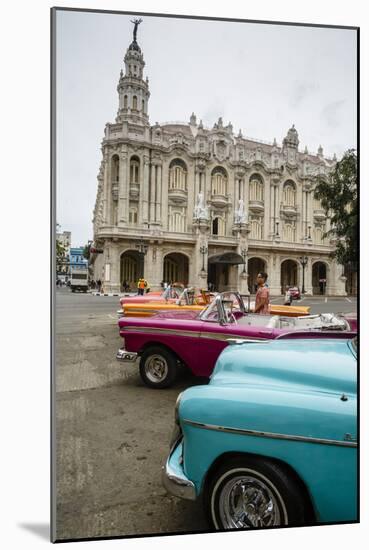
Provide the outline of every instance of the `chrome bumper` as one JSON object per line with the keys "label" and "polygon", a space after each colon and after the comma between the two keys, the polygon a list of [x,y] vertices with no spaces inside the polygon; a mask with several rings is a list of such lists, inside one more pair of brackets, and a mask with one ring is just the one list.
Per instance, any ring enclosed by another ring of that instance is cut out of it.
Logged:
{"label": "chrome bumper", "polygon": [[117,353],[116,355],[116,359],[121,362],[128,363],[133,363],[136,361],[138,354],[135,352],[129,352],[124,349],[125,348],[120,348]]}
{"label": "chrome bumper", "polygon": [[180,443],[170,454],[166,462],[165,466],[162,467],[162,483],[166,490],[171,494],[177,497],[190,500],[197,500],[196,491],[194,483],[187,478],[184,473],[182,463],[182,443]]}

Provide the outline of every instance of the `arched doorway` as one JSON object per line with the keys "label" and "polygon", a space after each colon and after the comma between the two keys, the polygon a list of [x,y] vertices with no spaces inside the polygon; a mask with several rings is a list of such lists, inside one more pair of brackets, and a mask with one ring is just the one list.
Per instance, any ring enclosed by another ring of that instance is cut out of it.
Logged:
{"label": "arched doorway", "polygon": [[142,254],[137,251],[133,250],[128,250],[121,255],[120,260],[120,290],[123,291],[125,290],[124,283],[126,283],[131,291],[137,290],[137,281],[139,278],[144,276],[144,259]]}
{"label": "arched doorway", "polygon": [[297,262],[293,260],[287,259],[289,260],[284,260],[281,264],[281,294],[284,294],[287,286],[298,286]]}
{"label": "arched doorway", "polygon": [[170,253],[164,257],[163,270],[163,281],[169,283],[180,282],[186,286],[188,285],[189,269],[189,262],[188,257],[183,254],[179,253]]}
{"label": "arched doorway", "polygon": [[326,291],[327,281],[327,268],[325,263],[318,261],[313,264],[312,269],[312,280],[313,294],[315,295],[319,294],[323,295]]}
{"label": "arched doorway", "polygon": [[266,271],[266,264],[264,260],[260,258],[255,257],[249,259],[248,262],[247,272],[248,274],[248,288],[250,293],[255,293],[257,288],[257,277],[258,273]]}
{"label": "arched doorway", "polygon": [[237,289],[238,283],[238,266],[243,264],[243,259],[241,255],[236,252],[223,252],[223,253],[215,255],[209,257],[208,262],[208,290],[222,292]]}

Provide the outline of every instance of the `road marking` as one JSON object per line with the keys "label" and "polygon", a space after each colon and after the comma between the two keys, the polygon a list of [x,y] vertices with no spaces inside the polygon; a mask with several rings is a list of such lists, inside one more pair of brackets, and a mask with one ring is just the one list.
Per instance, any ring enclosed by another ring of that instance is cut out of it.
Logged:
{"label": "road marking", "polygon": [[325,303],[327,303],[327,299],[328,300],[326,296],[325,301]]}
{"label": "road marking", "polygon": [[352,301],[350,299],[346,297],[345,299],[349,302],[352,303]]}
{"label": "road marking", "polygon": [[112,316],[111,314],[108,314],[108,318],[109,317],[112,319],[116,319],[116,316]]}

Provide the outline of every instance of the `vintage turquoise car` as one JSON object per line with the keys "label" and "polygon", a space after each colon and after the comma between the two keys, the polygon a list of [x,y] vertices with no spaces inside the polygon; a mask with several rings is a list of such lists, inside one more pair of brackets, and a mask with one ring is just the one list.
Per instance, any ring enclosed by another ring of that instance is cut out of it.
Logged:
{"label": "vintage turquoise car", "polygon": [[259,343],[238,343],[237,339],[220,354],[208,385],[196,386],[186,390],[178,397],[175,410],[175,424],[170,453],[163,471],[163,483],[167,491],[179,497],[192,500],[202,498],[210,524],[217,530],[357,521],[357,381],[356,340],[321,339],[317,340],[276,340]]}

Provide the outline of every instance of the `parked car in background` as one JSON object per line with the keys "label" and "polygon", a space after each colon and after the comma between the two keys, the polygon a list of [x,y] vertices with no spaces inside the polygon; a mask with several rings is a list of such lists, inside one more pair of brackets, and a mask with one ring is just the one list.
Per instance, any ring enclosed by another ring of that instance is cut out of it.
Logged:
{"label": "parked car in background", "polygon": [[176,299],[166,299],[162,297],[158,297],[157,300],[151,300],[147,302],[128,302],[122,304],[122,310],[118,312],[118,315],[122,315],[126,317],[132,316],[137,317],[150,317],[161,311],[170,311],[180,309],[183,311],[189,310],[199,312],[213,299],[214,295],[204,289],[196,290],[193,288],[185,288]]}
{"label": "parked car in background", "polygon": [[286,305],[287,303],[291,304],[293,300],[297,300],[301,299],[301,294],[299,288],[295,286],[288,286],[286,287],[285,300]]}
{"label": "parked car in background", "polygon": [[[118,315],[128,317],[132,316],[137,317],[147,317],[152,316],[162,311],[170,311],[180,309],[183,311],[188,310],[201,312],[207,304],[213,300],[216,294],[203,289],[195,291],[193,288],[185,288],[176,299],[165,300],[162,296],[155,299],[151,299],[147,301],[136,300],[134,296],[132,300],[121,298],[122,309],[118,311]],[[270,314],[276,315],[293,316],[309,315],[310,307],[306,306],[299,306],[287,307],[286,305],[270,304]],[[255,303],[250,301],[250,296],[244,294],[242,297],[244,311],[252,313]]]}
{"label": "parked car in background", "polygon": [[179,364],[185,365],[194,375],[209,377],[220,353],[228,344],[230,339],[241,339],[251,341],[269,340],[277,338],[346,338],[356,336],[356,323],[353,329],[343,315],[324,314],[300,317],[288,317],[252,314],[246,313],[243,299],[238,293],[226,292],[216,296],[214,300],[202,312],[181,310],[165,311],[154,316],[145,318],[123,317],[119,320],[119,331],[124,341],[123,347],[118,352],[115,358],[124,364],[134,362],[140,357],[139,369],[142,379],[146,385],[156,388],[164,388],[173,384],[177,376]]}
{"label": "parked car in background", "polygon": [[356,340],[338,339],[278,340],[229,346],[219,357],[209,384],[190,388],[178,396],[175,411],[175,424],[169,457],[163,470],[163,484],[170,493],[179,497],[192,500],[203,498],[206,514],[212,527],[216,529],[238,529],[323,523],[349,522],[357,520],[357,385]]}

